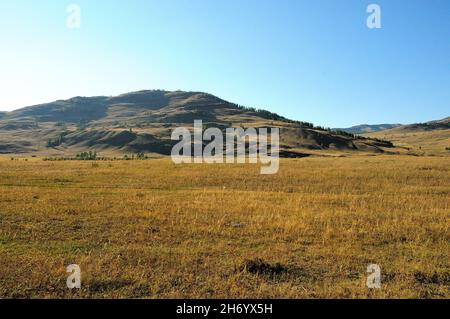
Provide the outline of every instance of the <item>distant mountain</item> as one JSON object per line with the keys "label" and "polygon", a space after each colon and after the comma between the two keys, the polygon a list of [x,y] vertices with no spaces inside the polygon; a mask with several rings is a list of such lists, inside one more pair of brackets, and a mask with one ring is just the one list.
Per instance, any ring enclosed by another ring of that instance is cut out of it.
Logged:
{"label": "distant mountain", "polygon": [[401,124],[375,124],[373,125],[363,124],[361,125],[354,126],[347,128],[337,128],[334,130],[338,130],[346,132],[353,134],[360,134],[367,133],[376,132],[401,126]]}
{"label": "distant mountain", "polygon": [[105,154],[139,152],[165,154],[169,154],[174,143],[170,138],[172,130],[180,126],[192,127],[194,120],[203,120],[205,127],[217,127],[223,129],[230,127],[279,127],[281,131],[281,144],[282,154],[286,156],[295,156],[305,154],[321,154],[328,152],[365,152],[378,153],[395,151],[391,143],[383,140],[358,137],[342,132],[336,132],[304,122],[290,120],[269,111],[243,107],[203,92],[166,91],[158,90],[146,90],[116,96],[78,97],[23,108],[12,112],[4,113],[0,116],[0,153],[12,154],[16,153],[64,156],[87,150],[95,150]]}
{"label": "distant mountain", "polygon": [[405,125],[398,127],[398,131],[403,131],[401,132],[410,131],[422,131],[439,130],[443,130],[450,129],[450,117],[446,117],[446,118],[440,120],[436,120],[423,123],[420,123]]}
{"label": "distant mountain", "polygon": [[423,123],[417,123],[405,125],[398,125],[394,127],[388,129],[383,133],[390,133],[388,134],[397,133],[404,133],[411,132],[416,133],[422,131],[445,130],[450,129],[450,116],[440,120],[436,120]]}
{"label": "distant mountain", "polygon": [[439,120],[431,121],[427,123],[437,123],[444,124],[448,125],[450,122],[450,117],[446,117],[446,118]]}

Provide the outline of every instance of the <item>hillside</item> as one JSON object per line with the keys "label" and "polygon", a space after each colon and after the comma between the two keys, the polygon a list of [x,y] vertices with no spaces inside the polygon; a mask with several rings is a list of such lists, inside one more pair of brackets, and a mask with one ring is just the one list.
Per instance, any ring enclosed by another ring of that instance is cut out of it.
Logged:
{"label": "hillside", "polygon": [[293,121],[267,111],[243,107],[206,93],[194,92],[152,90],[135,92],[112,97],[101,96],[93,97],[80,97],[27,107],[0,115],[0,154],[29,154],[59,156],[73,155],[80,151],[93,150],[108,154],[118,154],[138,152],[165,154],[169,154],[174,142],[170,140],[172,129],[181,126],[192,127],[194,120],[202,119],[205,126],[222,128],[231,127],[279,127],[281,131],[281,142],[282,155],[291,156],[320,153],[324,154],[364,152],[377,153],[392,152],[396,151],[389,142],[355,136],[342,132],[337,132],[314,126],[310,123]]}
{"label": "hillside", "polygon": [[366,124],[361,124],[363,125],[358,125],[347,128],[337,128],[334,130],[338,130],[346,132],[353,134],[362,134],[367,133],[376,132],[401,126],[401,124],[376,124],[372,125]]}
{"label": "hillside", "polygon": [[407,148],[414,152],[424,155],[450,155],[450,116],[441,120],[432,121],[424,123],[419,123],[407,125],[403,125],[398,127],[378,132],[363,135],[370,138],[388,139],[396,145]]}

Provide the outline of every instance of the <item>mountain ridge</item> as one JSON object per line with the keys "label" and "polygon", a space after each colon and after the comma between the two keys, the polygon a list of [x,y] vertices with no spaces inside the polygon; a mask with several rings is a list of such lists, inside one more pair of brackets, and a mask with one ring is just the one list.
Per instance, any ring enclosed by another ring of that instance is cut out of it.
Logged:
{"label": "mountain ridge", "polygon": [[170,91],[160,90],[143,90],[114,96],[74,97],[67,100],[62,100],[25,107],[11,112],[7,112],[0,117],[0,153],[12,154],[17,153],[33,153],[57,155],[63,156],[85,150],[94,150],[112,153],[141,152],[155,153],[168,155],[173,144],[170,138],[172,129],[181,126],[192,127],[194,120],[203,120],[205,127],[218,127],[222,129],[229,127],[257,128],[264,127],[279,127],[281,131],[281,147],[283,152],[299,155],[330,152],[358,152],[381,153],[393,151],[393,145],[389,142],[381,140],[355,136],[349,133],[333,131],[307,122],[291,120],[270,111],[243,106],[229,102],[213,95],[203,92]]}
{"label": "mountain ridge", "polygon": [[367,133],[376,132],[401,126],[403,125],[401,124],[389,124],[385,123],[387,124],[362,124],[353,126],[346,128],[335,128],[335,130],[339,130],[354,134],[360,134]]}

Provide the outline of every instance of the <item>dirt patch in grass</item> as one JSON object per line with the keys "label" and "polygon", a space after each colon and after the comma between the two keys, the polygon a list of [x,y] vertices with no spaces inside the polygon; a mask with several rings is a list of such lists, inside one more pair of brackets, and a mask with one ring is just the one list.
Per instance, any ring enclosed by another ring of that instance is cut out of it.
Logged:
{"label": "dirt patch in grass", "polygon": [[450,285],[450,273],[438,273],[434,272],[433,274],[428,274],[419,271],[414,273],[414,278],[416,282],[423,284],[437,284]]}
{"label": "dirt patch in grass", "polygon": [[288,268],[280,263],[272,264],[266,262],[261,259],[255,259],[251,260],[246,260],[239,266],[239,271],[244,272],[255,274],[273,276],[280,275],[287,272]]}
{"label": "dirt patch in grass", "polygon": [[94,292],[102,292],[120,289],[129,286],[133,285],[133,281],[129,280],[110,280],[107,279],[103,280],[92,280],[92,281],[88,283],[87,288],[89,291]]}

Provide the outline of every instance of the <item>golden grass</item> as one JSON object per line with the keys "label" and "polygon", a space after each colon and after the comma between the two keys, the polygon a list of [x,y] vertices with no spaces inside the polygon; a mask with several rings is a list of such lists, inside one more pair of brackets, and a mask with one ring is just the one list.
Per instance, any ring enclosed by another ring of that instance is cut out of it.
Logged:
{"label": "golden grass", "polygon": [[450,155],[450,129],[439,129],[427,131],[421,130],[408,130],[397,128],[394,129],[386,130],[367,134],[363,134],[368,137],[385,139],[393,142],[395,146],[406,147],[415,153],[423,155]]}
{"label": "golden grass", "polygon": [[[69,161],[49,162],[0,159],[0,297],[89,298],[96,297],[127,298],[378,298],[449,298],[449,277],[450,157],[420,157],[378,156],[372,157],[283,159],[278,174],[261,176],[258,165],[175,165],[169,160],[84,162]],[[280,263],[286,271],[269,276],[242,271],[242,262],[259,258],[270,264]],[[77,291],[66,289],[65,265],[80,264],[82,271],[82,289]],[[382,269],[382,289],[373,290],[366,288],[367,264],[378,263]]]}

